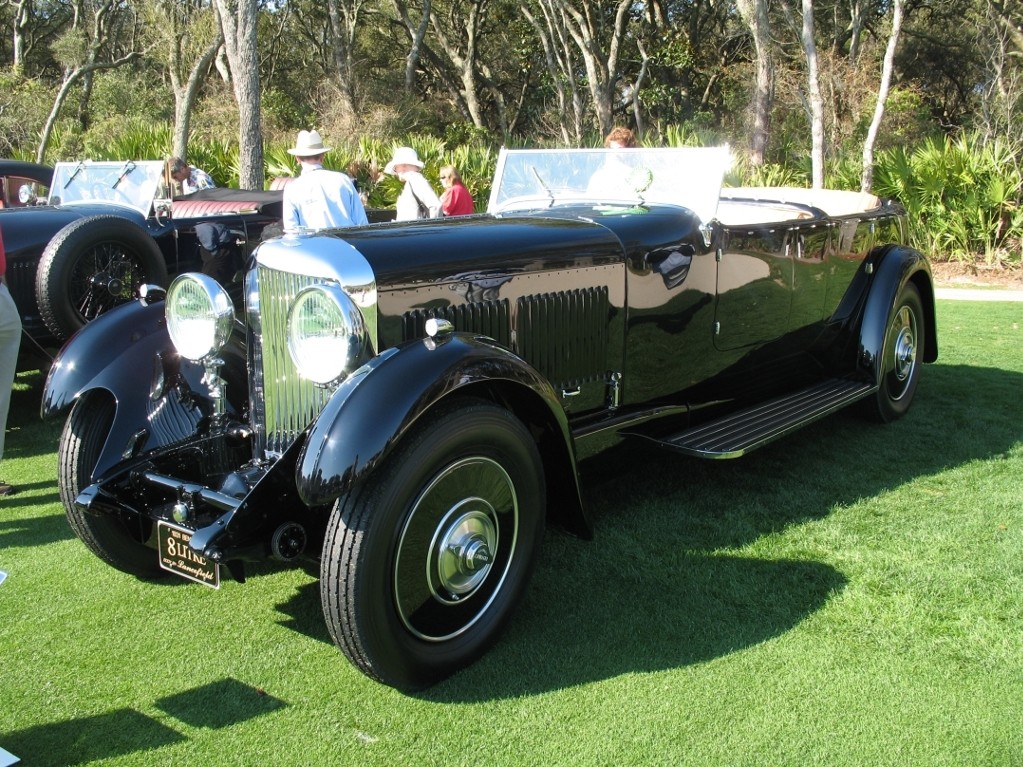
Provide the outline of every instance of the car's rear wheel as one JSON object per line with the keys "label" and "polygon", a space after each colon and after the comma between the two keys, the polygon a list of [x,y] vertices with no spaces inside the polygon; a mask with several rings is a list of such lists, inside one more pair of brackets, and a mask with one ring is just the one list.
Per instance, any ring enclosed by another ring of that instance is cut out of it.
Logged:
{"label": "car's rear wheel", "polygon": [[143,579],[152,579],[165,576],[166,572],[159,567],[157,552],[141,543],[145,535],[139,520],[132,522],[115,516],[86,513],[77,507],[74,502],[82,489],[90,484],[92,474],[113,421],[115,405],[111,397],[103,393],[96,392],[85,395],[75,403],[65,424],[58,449],[58,488],[68,521],[73,531],[93,553],[115,568]]}
{"label": "car's rear wheel", "polygon": [[396,688],[410,690],[426,687],[474,661],[495,641],[527,585],[542,536],[544,497],[543,469],[536,446],[522,423],[506,410],[476,399],[461,399],[426,418],[359,491],[337,502],[329,520],[321,564],[321,595],[326,623],[338,647],[366,674]]}
{"label": "car's rear wheel", "polygon": [[165,260],[159,248],[149,233],[132,221],[116,216],[104,215],[82,218],[67,225],[53,237],[42,254],[36,277],[36,294],[41,316],[48,329],[59,339],[67,338],[92,319],[113,307],[131,300],[136,296],[141,285],[148,283],[167,287],[168,277]]}
{"label": "car's rear wheel", "polygon": [[909,283],[902,289],[888,322],[880,367],[880,384],[876,394],[868,403],[868,414],[876,420],[887,423],[896,420],[906,414],[911,406],[919,380],[920,370],[924,354],[924,312],[919,292],[915,285]]}

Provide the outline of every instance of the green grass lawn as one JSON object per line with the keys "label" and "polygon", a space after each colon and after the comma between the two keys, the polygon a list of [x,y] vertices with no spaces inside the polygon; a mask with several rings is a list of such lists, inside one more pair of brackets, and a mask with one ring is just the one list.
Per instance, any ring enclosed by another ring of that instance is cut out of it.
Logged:
{"label": "green grass lawn", "polygon": [[876,426],[843,413],[738,461],[702,462],[635,447],[613,474],[605,463],[586,483],[597,531],[592,543],[549,532],[530,591],[502,641],[476,665],[422,694],[409,697],[364,679],[332,645],[322,622],[316,579],[306,571],[262,567],[244,585],[227,580],[219,592],[189,583],[144,584],[105,566],[71,535],[55,487],[55,449],[61,425],[38,421],[41,376],[19,376],[2,475],[22,492],[0,502],[0,567],[10,575],[0,589],[0,745],[32,765],[700,765],[927,765],[1023,765],[1023,415],[1023,304],[941,302],[939,306],[940,362],[926,367],[910,416],[891,426]]}

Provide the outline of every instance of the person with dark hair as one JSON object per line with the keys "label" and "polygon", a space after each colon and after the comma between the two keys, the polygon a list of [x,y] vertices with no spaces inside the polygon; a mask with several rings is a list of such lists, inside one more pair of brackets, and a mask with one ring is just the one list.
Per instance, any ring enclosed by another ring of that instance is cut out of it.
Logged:
{"label": "person with dark hair", "polygon": [[[3,455],[7,419],[16,369],[22,329],[20,314],[7,287],[5,278],[6,266],[6,256],[3,244],[2,231],[0,231],[0,460]],[[15,487],[0,479],[0,497],[11,495],[16,492]]]}
{"label": "person with dark hair", "polygon": [[212,188],[216,186],[211,176],[203,170],[190,166],[182,159],[178,157],[173,157],[168,162],[170,175],[173,180],[181,184],[183,194],[189,194],[204,189]]}
{"label": "person with dark hair", "polygon": [[368,221],[362,201],[352,179],[345,173],[324,169],[323,158],[331,148],[324,145],[319,132],[302,130],[297,135],[295,147],[287,150],[297,161],[301,167],[301,174],[283,188],[283,227],[286,232],[301,229],[321,229],[365,225]]}
{"label": "person with dark hair", "polygon": [[474,213],[474,203],[470,192],[465,186],[459,173],[454,165],[446,165],[440,168],[440,180],[444,190],[440,198],[441,208],[445,216],[468,215]]}

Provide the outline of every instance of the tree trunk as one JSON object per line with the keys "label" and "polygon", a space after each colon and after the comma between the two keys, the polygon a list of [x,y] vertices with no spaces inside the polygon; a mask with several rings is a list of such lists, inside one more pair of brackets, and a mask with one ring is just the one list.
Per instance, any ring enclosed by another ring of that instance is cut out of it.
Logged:
{"label": "tree trunk", "polygon": [[465,31],[458,30],[465,40],[464,52],[459,50],[458,46],[450,37],[443,21],[434,16],[431,24],[440,49],[456,70],[460,84],[460,95],[473,125],[478,128],[486,128],[485,124],[478,83],[478,68],[477,53],[483,20],[487,5],[486,0],[475,0],[471,5],[467,14],[462,15],[461,22]]}
{"label": "tree trunk", "polygon": [[618,63],[621,45],[625,35],[629,19],[628,12],[632,6],[631,0],[619,0],[616,9],[614,27],[604,53],[604,41],[600,39],[600,27],[598,23],[600,8],[591,4],[591,0],[583,0],[577,4],[568,0],[539,0],[555,6],[564,13],[563,17],[569,21],[567,28],[582,57],[586,71],[589,89],[600,135],[605,136],[613,128],[613,111],[616,86],[619,78]]}
{"label": "tree trunk", "polygon": [[239,111],[239,186],[244,189],[262,189],[264,184],[264,167],[261,121],[260,88],[257,42],[258,0],[216,0],[236,99]]}
{"label": "tree trunk", "polygon": [[863,169],[861,179],[861,191],[866,192],[871,191],[872,185],[874,164],[873,155],[873,148],[884,113],[886,101],[889,92],[895,54],[902,24],[904,5],[904,0],[894,0],[892,28],[884,57],[880,84],[873,118],[869,127],[863,150]]}
{"label": "tree trunk", "polygon": [[176,71],[172,69],[171,76],[175,99],[175,117],[172,154],[183,159],[187,159],[187,148],[190,132],[190,119],[199,90],[202,83],[224,41],[223,34],[221,30],[216,38],[212,41],[191,68],[186,83],[182,87]]}
{"label": "tree trunk", "polygon": [[558,100],[557,111],[562,139],[567,146],[578,146],[582,141],[582,99],[578,89],[576,75],[577,67],[572,47],[564,33],[566,25],[564,14],[544,3],[538,3],[542,21],[533,14],[527,3],[520,3],[520,11],[533,28],[541,42],[551,82]]}
{"label": "tree trunk", "polygon": [[641,41],[637,41],[638,48],[641,58],[641,65],[632,90],[632,104],[637,137],[641,139],[644,134],[644,124],[639,95],[643,81],[646,75],[650,58],[647,53],[645,48]]}
{"label": "tree trunk", "polygon": [[755,82],[751,108],[752,114],[752,131],[750,149],[750,164],[755,167],[763,165],[765,158],[769,137],[769,119],[773,90],[773,60],[771,51],[770,28],[767,0],[736,0],[739,12],[752,34],[755,51]]}
{"label": "tree trunk", "polygon": [[16,2],[9,0],[9,4],[14,8],[12,23],[13,30],[12,37],[12,64],[15,71],[22,72],[24,67],[25,43],[25,36],[31,9],[31,0],[20,0]]}
{"label": "tree trunk", "polygon": [[356,115],[356,88],[354,55],[353,51],[362,5],[362,0],[350,0],[342,5],[338,0],[327,0],[327,7],[333,46],[334,64],[337,74],[343,109],[349,115]]}
{"label": "tree trunk", "polygon": [[[87,44],[83,61],[68,64],[65,68],[63,81],[43,128],[36,154],[37,162],[42,163],[53,129],[62,107],[70,94],[71,88],[83,79],[89,81],[96,70],[115,68],[134,61],[140,57],[140,53],[133,51],[114,60],[102,61],[100,55],[109,45],[113,27],[112,20],[114,0],[105,0],[92,8],[92,26],[85,34]],[[74,9],[73,29],[84,25],[84,9],[76,5]],[[86,86],[80,108],[84,110],[87,103],[90,88]],[[84,122],[84,112],[80,110],[79,118]]]}
{"label": "tree trunk", "polygon": [[812,148],[811,152],[812,170],[812,188],[821,189],[824,185],[824,133],[823,102],[820,91],[817,53],[814,37],[813,0],[802,0],[802,44],[807,59],[808,93],[811,122],[811,132]]}
{"label": "tree trunk", "polygon": [[72,88],[88,72],[93,72],[97,70],[115,68],[134,61],[140,57],[139,53],[133,51],[125,56],[112,62],[101,62],[80,66],[66,72],[64,79],[42,130],[39,144],[36,153],[36,163],[43,163],[47,147],[60,111]]}
{"label": "tree trunk", "polygon": [[393,5],[398,16],[410,34],[411,40],[410,48],[406,58],[405,85],[405,91],[407,95],[411,95],[415,84],[415,74],[422,52],[423,41],[429,26],[432,14],[432,7],[431,0],[422,0],[422,16],[418,24],[413,25],[408,14],[407,5],[399,0],[393,0]]}

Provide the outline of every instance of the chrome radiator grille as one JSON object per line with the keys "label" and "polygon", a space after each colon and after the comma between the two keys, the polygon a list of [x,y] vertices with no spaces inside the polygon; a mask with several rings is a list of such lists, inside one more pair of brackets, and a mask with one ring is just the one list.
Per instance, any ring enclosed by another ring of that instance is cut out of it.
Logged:
{"label": "chrome radiator grille", "polygon": [[288,308],[301,290],[311,285],[326,283],[325,279],[275,270],[259,265],[255,274],[257,302],[248,305],[251,419],[256,438],[256,454],[265,457],[275,457],[284,452],[319,414],[329,399],[332,390],[319,387],[299,376],[287,350],[286,329]]}

